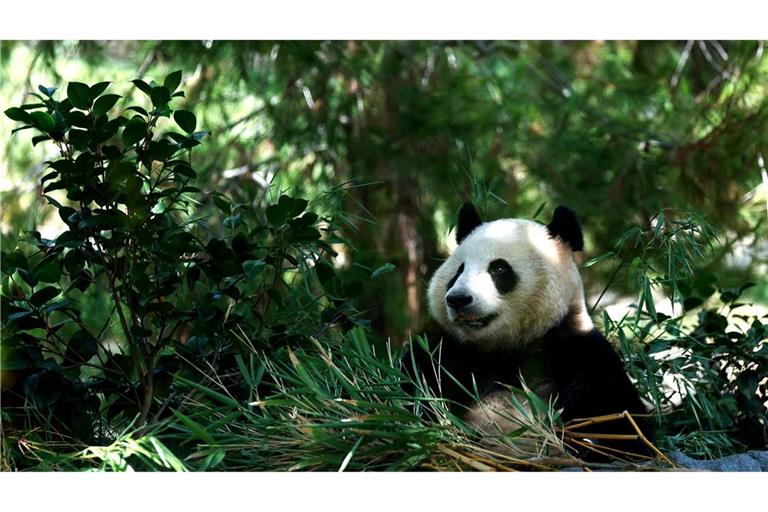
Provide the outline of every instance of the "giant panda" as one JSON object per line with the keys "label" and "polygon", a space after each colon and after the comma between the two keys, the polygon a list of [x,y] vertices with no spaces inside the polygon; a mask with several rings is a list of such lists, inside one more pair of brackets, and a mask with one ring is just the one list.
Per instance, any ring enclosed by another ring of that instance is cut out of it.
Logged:
{"label": "giant panda", "polygon": [[[596,329],[586,309],[583,286],[578,267],[584,244],[581,226],[574,212],[564,206],[557,207],[547,226],[528,220],[512,218],[483,222],[472,203],[465,203],[460,210],[456,230],[457,247],[435,272],[428,285],[429,310],[438,328],[426,332],[429,343],[441,342],[440,348],[433,351],[430,361],[415,357],[420,373],[419,378],[439,388],[443,397],[458,405],[465,420],[484,432],[504,433],[518,427],[513,420],[515,412],[504,399],[510,387],[525,384],[542,399],[554,401],[564,421],[629,411],[644,430],[649,428],[642,416],[647,411],[625,370],[621,360],[605,337]],[[648,454],[640,439],[624,438],[614,442],[596,441],[604,446],[603,455],[612,449],[639,454]],[[590,426],[589,432],[632,436],[636,431],[625,420]]]}

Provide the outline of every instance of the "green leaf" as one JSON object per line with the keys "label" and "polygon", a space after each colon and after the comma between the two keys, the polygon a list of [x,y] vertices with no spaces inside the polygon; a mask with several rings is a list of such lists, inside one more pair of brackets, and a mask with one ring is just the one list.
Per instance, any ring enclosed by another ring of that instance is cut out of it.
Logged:
{"label": "green leaf", "polygon": [[59,172],[53,171],[43,176],[40,181],[41,185],[50,180],[55,179],[59,176]]}
{"label": "green leaf", "polygon": [[63,131],[67,128],[65,119],[62,113],[57,110],[52,111],[52,116],[54,120],[56,128],[56,132],[63,134]]}
{"label": "green leaf", "polygon": [[61,277],[62,273],[60,261],[57,258],[36,267],[34,271],[35,276],[40,282],[47,283],[57,283]]}
{"label": "green leaf", "polygon": [[185,425],[195,435],[209,445],[216,445],[216,440],[199,424],[179,411],[171,409],[173,413],[179,421]]}
{"label": "green leaf", "polygon": [[191,112],[184,110],[179,110],[174,112],[173,116],[178,126],[188,134],[192,134],[196,127],[196,116]]}
{"label": "green leaf", "polygon": [[158,86],[151,89],[150,97],[154,106],[159,108],[167,105],[170,100],[170,93],[166,87],[162,86]]}
{"label": "green leaf", "polygon": [[46,307],[44,311],[45,313],[49,314],[55,311],[63,309],[69,309],[68,306],[75,303],[73,300],[67,299],[63,299],[65,300],[61,300],[53,302]]}
{"label": "green leaf", "polygon": [[238,401],[230,397],[209,388],[203,385],[178,375],[174,379],[194,388],[213,399],[218,401],[225,405],[232,407],[239,407]]}
{"label": "green leaf", "polygon": [[396,267],[394,264],[388,262],[372,272],[371,277],[373,279],[383,274],[393,271]]}
{"label": "green leaf", "polygon": [[[67,352],[65,358],[76,362],[79,358],[83,361],[87,361],[97,354],[98,346],[96,339],[88,332],[82,329],[76,332],[69,340]],[[76,354],[77,358],[74,357]]]}
{"label": "green leaf", "polygon": [[532,215],[531,219],[536,219],[541,213],[545,207],[547,203],[546,202],[542,202],[537,208],[533,215]]}
{"label": "green leaf", "polygon": [[[3,371],[15,371],[29,368],[35,366],[32,360],[28,355],[28,349],[22,345],[18,338],[5,338],[0,346],[0,360]],[[32,312],[25,312],[30,314]]]}
{"label": "green leaf", "polygon": [[33,117],[29,113],[22,109],[17,107],[13,107],[4,111],[5,115],[12,120],[26,123],[31,124],[33,123]]}
{"label": "green leaf", "polygon": [[38,90],[43,94],[50,98],[51,98],[54,93],[57,89],[54,87],[46,87],[42,85],[38,85]]}
{"label": "green leaf", "polygon": [[147,111],[143,108],[138,106],[130,106],[125,110],[131,110],[136,112],[146,117],[150,117]]}
{"label": "green leaf", "polygon": [[83,128],[88,128],[90,124],[90,120],[91,118],[84,113],[78,110],[74,110],[66,114],[66,118],[70,125]]}
{"label": "green leaf", "polygon": [[89,95],[91,99],[98,98],[106,89],[109,86],[110,82],[106,81],[107,82],[102,82],[92,85],[89,90]]}
{"label": "green leaf", "polygon": [[12,273],[13,269],[29,269],[29,264],[25,255],[20,250],[16,250],[8,254],[2,253],[2,268],[4,272]]}
{"label": "green leaf", "polygon": [[89,132],[86,130],[72,129],[69,131],[68,138],[69,142],[77,149],[84,149],[88,144],[90,140]]}
{"label": "green leaf", "polygon": [[109,94],[98,98],[94,103],[93,108],[93,115],[97,118],[106,113],[112,108],[121,97],[120,95],[114,94]]}
{"label": "green leaf", "polygon": [[32,138],[32,143],[35,147],[38,143],[49,140],[52,138],[46,135],[41,135],[43,136],[36,136]]}
{"label": "green leaf", "polygon": [[300,226],[294,229],[291,237],[291,241],[295,243],[309,243],[320,239],[321,235],[319,231],[313,227],[309,226]]}
{"label": "green leaf", "polygon": [[213,198],[213,201],[216,207],[223,213],[229,215],[232,210],[232,206],[230,201],[227,197],[222,194],[218,192],[214,192],[210,194]]}
{"label": "green leaf", "polygon": [[265,212],[268,222],[274,226],[279,226],[284,219],[283,213],[278,205],[271,205],[267,207]]}
{"label": "green leaf", "polygon": [[248,260],[242,263],[244,274],[249,278],[253,278],[257,276],[264,270],[266,263],[262,260]]}
{"label": "green leaf", "polygon": [[60,294],[60,288],[53,286],[48,286],[34,293],[29,300],[31,304],[38,307],[44,304],[52,299],[56,297]]}
{"label": "green leaf", "polygon": [[297,226],[310,226],[314,225],[318,218],[317,214],[310,212],[306,212],[302,216],[295,219],[291,221],[291,224]]}
{"label": "green leaf", "polygon": [[301,214],[305,209],[308,204],[307,200],[299,198],[293,198],[283,194],[279,199],[277,204],[274,204],[267,207],[266,214],[268,221],[274,226],[278,226],[287,220],[295,217]]}
{"label": "green leaf", "polygon": [[25,311],[20,311],[13,313],[8,316],[8,320],[9,322],[18,321],[16,320],[27,318],[33,315],[34,313],[33,311],[23,310]]}
{"label": "green leaf", "polygon": [[177,70],[167,75],[164,81],[164,85],[166,89],[170,92],[174,92],[181,82],[182,74],[182,70]]}
{"label": "green leaf", "polygon": [[134,79],[136,80],[132,80],[132,83],[139,89],[146,94],[150,96],[152,89],[147,83],[142,80],[138,79]]}
{"label": "green leaf", "polygon": [[612,251],[609,251],[601,255],[591,259],[583,263],[581,267],[587,268],[592,266],[604,260],[614,256],[616,254]]}
{"label": "green leaf", "polygon": [[196,177],[197,173],[187,164],[178,164],[173,168],[173,172],[177,175],[183,176],[192,179]]}
{"label": "green leaf", "polygon": [[71,231],[66,231],[58,236],[55,243],[56,247],[67,247],[74,248],[82,246],[83,241],[80,236],[81,235],[76,234]]}
{"label": "green leaf", "polygon": [[65,98],[59,102],[56,108],[57,112],[58,111],[62,114],[66,114],[70,112],[73,108],[71,101],[66,98]]}
{"label": "green leaf", "polygon": [[52,116],[46,112],[37,111],[30,114],[33,119],[33,123],[36,128],[43,132],[49,133],[55,129],[55,122]]}
{"label": "green leaf", "polygon": [[91,95],[91,91],[89,86],[83,83],[77,82],[69,82],[67,89],[67,97],[75,108],[86,110],[90,108],[93,100]]}
{"label": "green leaf", "polygon": [[140,141],[146,136],[147,130],[147,126],[144,120],[139,117],[135,117],[129,121],[124,128],[122,134],[122,141],[126,146],[130,146]]}
{"label": "green leaf", "polygon": [[655,308],[654,299],[651,290],[650,281],[647,277],[643,277],[643,296],[646,306],[648,312],[652,318],[656,318],[657,314]]}

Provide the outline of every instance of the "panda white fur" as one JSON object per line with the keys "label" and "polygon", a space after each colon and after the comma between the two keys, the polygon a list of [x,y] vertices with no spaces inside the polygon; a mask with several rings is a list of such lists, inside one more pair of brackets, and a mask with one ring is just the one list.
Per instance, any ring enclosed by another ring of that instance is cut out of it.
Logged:
{"label": "panda white fur", "polygon": [[[557,208],[550,223],[546,226],[527,220],[510,218],[483,223],[472,204],[467,202],[460,210],[457,226],[457,247],[435,273],[429,284],[428,295],[430,313],[438,326],[436,332],[426,332],[430,343],[439,342],[440,369],[437,375],[427,369],[420,377],[438,383],[444,397],[460,405],[467,421],[488,432],[490,425],[501,430],[512,430],[517,427],[502,419],[503,397],[511,386],[520,386],[520,377],[540,398],[554,400],[565,420],[624,412],[640,414],[647,412],[624,369],[622,362],[609,343],[595,328],[586,309],[582,282],[577,266],[583,250],[583,238],[580,225],[574,213],[563,205]],[[593,427],[591,432],[635,433],[614,423]],[[645,450],[640,442],[623,441],[614,443],[614,448],[641,453]],[[465,390],[478,389],[482,403],[474,402]]]}

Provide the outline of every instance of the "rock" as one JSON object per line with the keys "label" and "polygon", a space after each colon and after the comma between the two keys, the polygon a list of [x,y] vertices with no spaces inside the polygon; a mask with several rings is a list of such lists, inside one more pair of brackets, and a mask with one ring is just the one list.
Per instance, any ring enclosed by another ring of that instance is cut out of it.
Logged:
{"label": "rock", "polygon": [[751,457],[757,461],[761,468],[763,472],[768,472],[768,451],[758,451],[754,450],[747,453],[752,456]]}
{"label": "rock", "polygon": [[698,460],[688,456],[680,451],[675,451],[669,454],[670,459],[677,464],[693,470],[730,472],[735,471],[753,472],[768,471],[768,451],[754,451],[728,456],[719,459],[711,460]]}

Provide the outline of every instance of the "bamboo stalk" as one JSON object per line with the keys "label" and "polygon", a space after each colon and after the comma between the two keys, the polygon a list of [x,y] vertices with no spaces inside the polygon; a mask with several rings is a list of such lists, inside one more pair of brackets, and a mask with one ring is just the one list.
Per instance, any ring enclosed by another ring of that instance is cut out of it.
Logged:
{"label": "bamboo stalk", "polygon": [[573,438],[587,438],[594,439],[617,440],[636,440],[640,439],[640,436],[633,434],[609,434],[593,433],[571,432],[567,431],[563,433],[566,437]]}
{"label": "bamboo stalk", "polygon": [[495,471],[495,469],[485,464],[478,462],[455,451],[442,445],[438,445],[436,449],[441,452],[472,467],[481,471]]}
{"label": "bamboo stalk", "polygon": [[[659,458],[674,468],[675,464],[669,459],[652,443],[647,438],[637,424],[631,414],[627,411],[623,411],[622,413],[600,416],[592,418],[572,420],[578,422],[565,425],[564,435],[572,439],[578,436],[599,439],[630,440],[640,440]],[[591,434],[574,432],[575,429],[598,424],[619,420],[624,419],[628,421],[637,434],[637,436],[633,435],[605,434]]]}
{"label": "bamboo stalk", "polygon": [[490,450],[477,446],[462,444],[462,447],[482,452],[484,452],[499,458],[504,459],[510,462],[517,464],[535,467],[536,469],[545,470],[552,470],[552,468],[539,463],[527,460],[514,457]]}
{"label": "bamboo stalk", "polygon": [[661,458],[672,467],[676,467],[676,465],[670,460],[660,451],[645,437],[640,429],[630,414],[626,411],[623,411],[627,419],[631,424],[636,431],[640,436],[642,441],[658,455]]}
{"label": "bamboo stalk", "polygon": [[[618,420],[624,418],[624,413],[619,413],[615,414],[601,416],[597,416],[592,418],[581,418],[572,420],[568,422],[565,426],[566,430],[577,429],[585,426],[589,426]],[[581,422],[579,423],[571,423],[573,422]]]}

